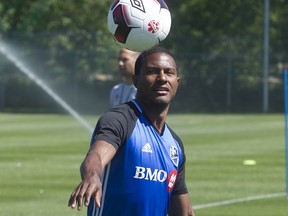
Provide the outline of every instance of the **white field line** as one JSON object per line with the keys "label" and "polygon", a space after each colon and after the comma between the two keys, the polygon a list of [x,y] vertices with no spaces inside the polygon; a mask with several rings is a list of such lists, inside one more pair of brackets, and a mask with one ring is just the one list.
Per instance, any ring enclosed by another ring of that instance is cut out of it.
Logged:
{"label": "white field line", "polygon": [[284,192],[278,192],[280,193],[265,194],[253,196],[241,198],[231,199],[232,200],[227,200],[216,202],[209,203],[205,204],[195,205],[193,207],[194,210],[200,209],[216,207],[225,205],[229,205],[237,203],[252,201],[257,200],[263,199],[267,199],[272,198],[285,196],[287,194]]}

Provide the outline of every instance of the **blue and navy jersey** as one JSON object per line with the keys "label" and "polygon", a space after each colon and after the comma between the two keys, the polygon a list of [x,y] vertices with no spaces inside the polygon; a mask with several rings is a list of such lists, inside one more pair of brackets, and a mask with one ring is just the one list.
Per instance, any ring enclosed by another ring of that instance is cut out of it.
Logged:
{"label": "blue and navy jersey", "polygon": [[187,188],[185,182],[185,158],[183,145],[179,137],[165,124],[161,134],[160,135],[146,117],[136,100],[112,108],[99,119],[92,137],[91,144],[98,140],[104,140],[110,143],[115,147],[117,151],[114,157],[106,167],[102,175],[102,193],[101,208],[96,208],[94,199],[91,200],[88,209],[88,216],[113,216],[117,215],[122,216],[165,216],[168,214],[170,197],[173,194],[182,194],[187,193]]}

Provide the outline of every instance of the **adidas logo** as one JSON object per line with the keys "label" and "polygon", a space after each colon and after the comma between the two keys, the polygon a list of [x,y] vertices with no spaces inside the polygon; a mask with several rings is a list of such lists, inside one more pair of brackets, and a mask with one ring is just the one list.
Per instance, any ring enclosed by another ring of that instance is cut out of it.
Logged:
{"label": "adidas logo", "polygon": [[146,143],[142,148],[142,152],[152,153],[152,151],[151,147],[149,143]]}

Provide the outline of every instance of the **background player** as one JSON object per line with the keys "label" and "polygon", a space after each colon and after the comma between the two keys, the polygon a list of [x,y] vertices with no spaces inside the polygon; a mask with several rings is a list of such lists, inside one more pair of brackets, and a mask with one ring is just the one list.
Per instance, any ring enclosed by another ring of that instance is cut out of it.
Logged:
{"label": "background player", "polygon": [[121,48],[118,59],[118,68],[121,76],[123,80],[122,82],[114,86],[113,87],[110,92],[110,100],[109,98],[110,106],[112,107],[119,104],[124,103],[131,100],[135,98],[137,90],[133,84],[132,79],[132,77],[134,73],[134,68],[135,62],[140,53]]}

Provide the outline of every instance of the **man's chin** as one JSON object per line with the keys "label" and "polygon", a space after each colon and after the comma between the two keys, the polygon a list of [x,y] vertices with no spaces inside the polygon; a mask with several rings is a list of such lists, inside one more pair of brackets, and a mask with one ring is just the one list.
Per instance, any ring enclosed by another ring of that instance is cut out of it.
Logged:
{"label": "man's chin", "polygon": [[164,97],[158,97],[154,99],[153,102],[156,106],[162,107],[166,107],[170,104],[170,100]]}

